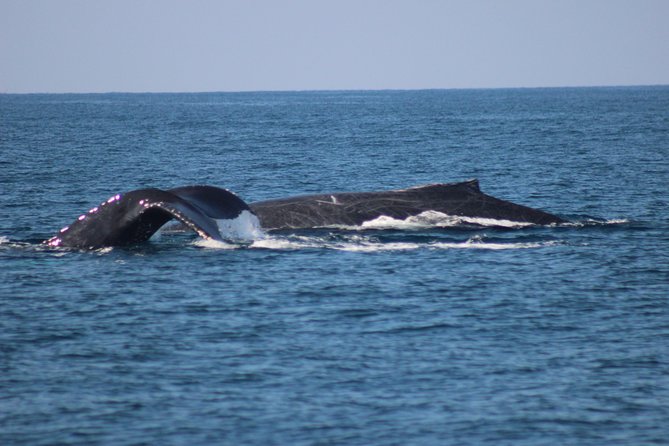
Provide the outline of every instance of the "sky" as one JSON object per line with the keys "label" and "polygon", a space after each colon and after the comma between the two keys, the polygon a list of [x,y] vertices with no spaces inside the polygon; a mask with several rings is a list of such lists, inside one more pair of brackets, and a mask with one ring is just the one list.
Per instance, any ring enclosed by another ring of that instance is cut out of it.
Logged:
{"label": "sky", "polygon": [[0,93],[69,92],[174,92],[469,88],[641,85],[669,84],[669,0],[270,0],[0,0]]}

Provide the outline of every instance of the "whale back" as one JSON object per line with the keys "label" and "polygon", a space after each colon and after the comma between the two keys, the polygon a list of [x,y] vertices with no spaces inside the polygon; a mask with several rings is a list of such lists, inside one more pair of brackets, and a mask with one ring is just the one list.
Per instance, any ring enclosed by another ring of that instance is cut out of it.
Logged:
{"label": "whale back", "polygon": [[564,222],[559,217],[542,211],[495,198],[481,192],[478,180],[473,179],[466,182],[434,184],[390,191],[322,194],[309,195],[251,203],[250,207],[258,217],[263,228],[270,229],[293,229],[339,225],[355,226],[382,216],[403,219],[428,211],[435,211],[454,216],[476,217],[545,225]]}

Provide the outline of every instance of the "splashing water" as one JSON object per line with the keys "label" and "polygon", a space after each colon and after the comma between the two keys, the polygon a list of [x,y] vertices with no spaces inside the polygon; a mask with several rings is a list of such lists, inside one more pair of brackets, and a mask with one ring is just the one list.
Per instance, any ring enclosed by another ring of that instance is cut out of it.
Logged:
{"label": "splashing water", "polygon": [[[552,239],[531,241],[519,241],[513,237],[507,240],[491,239],[485,234],[478,234],[461,241],[442,241],[445,233],[439,230],[457,229],[478,230],[485,228],[496,230],[518,230],[535,227],[540,228],[530,223],[493,219],[452,216],[434,211],[428,211],[402,220],[386,216],[381,216],[357,226],[337,226],[315,229],[308,232],[317,233],[304,236],[302,232],[294,233],[267,233],[261,229],[257,218],[253,214],[246,212],[235,220],[219,220],[218,224],[224,241],[208,239],[198,239],[194,242],[195,246],[211,249],[231,250],[244,248],[253,249],[284,250],[324,249],[353,252],[370,252],[403,251],[423,249],[432,250],[503,250],[547,248],[564,245],[565,241]],[[406,231],[409,236],[420,231],[429,231],[432,236],[419,242],[399,240],[387,240],[377,237],[379,230],[381,234],[388,231]],[[591,225],[601,225],[605,226],[627,224],[629,220],[617,219],[598,221],[587,219],[559,225],[566,228],[578,228]],[[365,230],[372,234],[364,234]]]}
{"label": "splashing water", "polygon": [[403,220],[393,218],[386,216],[381,216],[375,219],[364,222],[357,228],[364,229],[395,229],[408,230],[430,228],[444,228],[468,225],[492,227],[520,228],[534,225],[532,223],[518,222],[508,220],[448,215],[444,213],[436,211],[425,211],[415,216],[410,216]]}
{"label": "splashing water", "polygon": [[258,218],[250,212],[245,210],[235,219],[224,219],[216,220],[219,231],[223,239],[227,240],[244,241],[249,241],[264,237],[265,233],[261,228]]}

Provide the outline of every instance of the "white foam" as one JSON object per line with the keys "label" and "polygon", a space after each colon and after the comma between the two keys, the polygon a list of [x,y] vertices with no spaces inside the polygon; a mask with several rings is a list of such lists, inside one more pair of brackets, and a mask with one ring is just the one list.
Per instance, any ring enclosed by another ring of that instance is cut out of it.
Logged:
{"label": "white foam", "polygon": [[265,234],[262,230],[258,219],[255,215],[244,209],[236,219],[226,219],[216,220],[221,237],[226,240],[243,241],[249,241],[264,238]]}
{"label": "white foam", "polygon": [[[268,234],[263,231],[256,216],[245,210],[240,216],[232,220],[217,220],[223,241],[208,239],[199,239],[193,243],[202,248],[231,250],[240,248],[282,250],[325,249],[342,251],[359,252],[408,251],[422,249],[434,250],[465,249],[490,250],[531,249],[555,245],[557,242],[496,243],[486,242],[484,237],[476,236],[462,242],[431,242],[425,243],[403,242],[384,242],[361,233],[339,237],[304,235],[280,235]],[[376,229],[395,229],[404,230],[440,227],[450,227],[466,224],[475,224],[481,226],[525,227],[532,224],[503,220],[452,216],[434,211],[427,211],[403,220],[382,216],[355,227],[338,228],[347,230]]]}
{"label": "white foam", "polygon": [[469,240],[463,243],[440,243],[440,242],[429,245],[430,246],[439,249],[469,249],[492,250],[526,249],[533,249],[558,245],[558,243],[553,241],[547,242],[510,243],[492,243]]}
{"label": "white foam", "polygon": [[250,247],[255,248],[279,250],[321,249],[329,249],[342,251],[363,252],[390,251],[419,249],[421,245],[413,243],[385,243],[361,240],[343,241],[329,241],[324,239],[305,237],[288,238],[268,237],[263,239],[254,241]]}
{"label": "white foam", "polygon": [[299,236],[285,237],[268,236],[262,239],[256,240],[248,247],[261,249],[284,250],[319,249],[327,249],[352,252],[408,251],[422,249],[438,250],[463,249],[493,250],[534,249],[558,245],[561,243],[555,241],[514,243],[515,242],[503,243],[486,242],[480,237],[473,237],[463,242],[441,242],[423,243],[401,242],[381,242],[371,238],[360,236],[351,237],[344,240],[332,240],[316,237]]}
{"label": "white foam", "polygon": [[455,227],[470,224],[486,227],[498,227],[517,228],[521,227],[532,226],[532,223],[510,221],[510,220],[448,215],[437,211],[425,211],[415,216],[410,216],[402,220],[386,216],[381,216],[369,221],[363,222],[359,227],[349,228],[347,229],[396,229],[405,230],[432,228]]}
{"label": "white foam", "polygon": [[620,219],[598,220],[589,218],[584,220],[564,223],[559,226],[572,227],[599,226],[616,225],[622,225],[629,224],[631,221],[628,219]]}
{"label": "white foam", "polygon": [[237,249],[241,247],[242,245],[211,239],[207,239],[199,238],[193,242],[194,245],[202,248],[213,249],[221,249],[228,250]]}
{"label": "white foam", "polygon": [[279,250],[292,250],[310,248],[323,247],[323,244],[318,244],[275,237],[266,237],[266,238],[255,240],[250,246],[251,248],[255,248]]}
{"label": "white foam", "polygon": [[356,244],[352,243],[348,244],[344,244],[333,248],[335,249],[352,252],[372,252],[395,251],[415,250],[427,245],[423,245],[412,243],[403,243],[399,242],[395,243],[380,243],[368,243]]}
{"label": "white foam", "polygon": [[9,238],[5,236],[0,236],[0,244],[4,244],[9,242]]}
{"label": "white foam", "polygon": [[626,219],[613,219],[605,221],[606,224],[625,224],[630,223],[630,220]]}

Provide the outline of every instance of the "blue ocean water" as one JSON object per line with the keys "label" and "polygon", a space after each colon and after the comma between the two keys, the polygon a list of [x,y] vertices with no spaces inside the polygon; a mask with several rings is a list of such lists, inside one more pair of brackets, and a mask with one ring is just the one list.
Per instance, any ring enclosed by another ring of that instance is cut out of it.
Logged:
{"label": "blue ocean water", "polygon": [[[446,445],[487,444],[539,445],[668,444],[669,430],[669,87],[481,90],[163,94],[0,95],[0,445],[93,444],[265,444]],[[574,223],[555,227],[438,227],[403,224],[362,228],[284,232],[238,246],[204,245],[188,234],[164,234],[141,246],[84,252],[48,249],[39,244],[85,211],[116,193],[139,188],[207,184],[228,188],[249,202],[306,193],[389,189],[478,178],[484,193],[558,214]]]}

